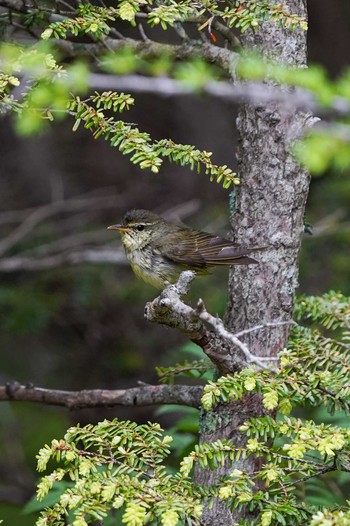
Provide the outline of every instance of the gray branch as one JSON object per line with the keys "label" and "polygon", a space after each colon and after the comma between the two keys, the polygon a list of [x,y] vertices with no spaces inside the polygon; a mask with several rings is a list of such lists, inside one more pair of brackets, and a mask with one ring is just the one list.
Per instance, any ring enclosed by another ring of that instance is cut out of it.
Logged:
{"label": "gray branch", "polygon": [[[235,72],[239,54],[231,49],[224,48],[208,42],[194,41],[186,38],[181,44],[169,44],[155,41],[147,38],[142,29],[142,40],[131,38],[125,38],[118,33],[118,38],[105,37],[103,40],[90,43],[81,43],[63,39],[52,40],[52,45],[58,48],[68,57],[84,56],[96,57],[109,51],[118,51],[126,46],[132,49],[141,57],[153,57],[165,54],[179,60],[185,60],[198,56],[221,67],[229,74],[231,78],[235,78]],[[326,108],[321,105],[311,92],[302,88],[290,89],[283,87],[269,85],[263,82],[235,82],[234,86],[230,82],[220,81],[211,81],[202,87],[201,92],[212,97],[227,101],[240,103],[244,102],[256,106],[263,106],[269,103],[282,103],[286,108],[310,112],[320,115],[346,116],[350,114],[350,103],[345,97],[334,97],[331,106]],[[136,75],[132,75],[121,77],[106,74],[90,73],[88,80],[91,89],[109,89],[119,91],[129,91],[137,93],[149,93],[165,97],[172,96],[180,96],[197,93],[196,89],[169,78],[163,77],[148,77]],[[27,13],[36,9],[32,6],[28,6],[21,0],[0,0],[0,6],[21,13]],[[238,42],[232,30],[213,17],[213,27],[232,45],[237,46]],[[48,14],[50,21],[64,20],[65,17],[45,7],[44,11]],[[187,22],[203,23],[204,19],[200,17]],[[144,13],[138,13],[140,19],[148,16]]]}
{"label": "gray branch", "polygon": [[[115,246],[114,240],[109,244],[102,244],[104,240],[103,234],[107,232],[103,229],[86,232],[79,232],[65,236],[37,246],[33,248],[23,250],[19,253],[11,255],[5,253],[17,245],[23,238],[35,233],[35,229],[43,222],[53,218],[57,221],[56,215],[62,213],[80,213],[98,208],[113,208],[120,203],[120,196],[110,195],[94,195],[94,191],[80,196],[64,200],[54,201],[37,208],[31,208],[23,210],[7,211],[0,214],[0,225],[13,224],[17,225],[8,235],[3,237],[0,243],[0,272],[7,273],[26,271],[39,271],[59,267],[77,265],[85,263],[100,264],[111,264],[126,265],[127,261],[122,246]],[[200,200],[192,199],[169,209],[161,215],[172,221],[186,217],[200,208]]]}
{"label": "gray branch", "polygon": [[113,264],[126,265],[127,263],[124,253],[121,249],[86,249],[60,253],[44,257],[30,256],[14,256],[0,259],[0,272],[7,273],[26,271],[36,271],[45,270],[58,267],[79,265],[84,263],[103,264]]}
{"label": "gray branch", "polygon": [[200,42],[196,43],[186,41],[180,44],[169,44],[148,40],[147,41],[128,38],[121,40],[106,37],[102,42],[90,43],[78,43],[60,39],[51,41],[52,45],[56,47],[68,57],[86,56],[91,57],[95,57],[106,53],[106,49],[110,51],[117,51],[127,47],[131,49],[142,58],[167,55],[179,60],[192,59],[195,57],[200,57],[223,68],[228,73],[233,77],[239,55],[235,52],[209,43]]}
{"label": "gray branch", "polygon": [[144,385],[134,388],[114,390],[107,390],[99,389],[75,391],[67,391],[50,389],[46,389],[38,387],[21,385],[16,382],[12,382],[4,386],[0,386],[0,401],[26,401],[40,403],[47,405],[65,406],[70,409],[76,409],[98,407],[113,407],[118,405],[125,406],[142,406],[166,404],[175,404],[193,407],[199,407],[203,390],[203,386],[169,385]]}
{"label": "gray branch", "polygon": [[[271,369],[271,358],[265,361],[263,357],[254,356],[250,351],[247,345],[240,340],[236,335],[226,330],[221,320],[210,315],[206,310],[202,301],[199,300],[196,310],[182,301],[181,297],[188,292],[195,275],[193,271],[184,271],[180,276],[178,282],[174,285],[168,285],[153,301],[146,304],[145,311],[145,318],[149,321],[175,328],[186,334],[193,342],[199,345],[210,359],[217,367],[221,375],[241,370],[250,364],[254,364],[261,369]],[[252,331],[280,326],[280,321],[253,327]]]}
{"label": "gray branch", "polygon": [[[14,229],[8,236],[3,238],[0,242],[0,257],[13,247],[20,241],[26,237],[37,225],[60,213],[74,212],[78,212],[82,210],[89,210],[97,208],[111,208],[119,204],[119,199],[115,196],[94,196],[84,195],[79,197],[63,200],[54,201],[37,208],[24,211],[23,217],[21,217],[21,211],[15,212],[22,220],[21,224]],[[10,218],[13,212],[3,212],[4,219],[0,214],[0,223],[2,218],[6,223],[6,218]]]}
{"label": "gray branch", "polygon": [[[321,116],[330,116],[335,117],[348,116],[350,112],[350,101],[342,97],[335,97],[328,108],[321,106],[311,91],[300,88],[289,88],[285,86],[278,86],[261,82],[248,82],[209,81],[199,89],[168,77],[150,77],[139,75],[129,75],[120,77],[101,73],[91,73],[88,77],[88,83],[91,89],[98,90],[108,90],[150,94],[163,97],[194,95],[200,96],[204,95],[231,103],[247,103],[253,106],[264,106],[271,103],[282,104],[286,111],[294,110],[315,113]],[[340,137],[346,136],[349,141],[349,128],[344,124],[343,127],[338,126],[337,131]],[[319,124],[320,131],[326,128],[327,124]]]}
{"label": "gray branch", "polygon": [[[246,102],[255,105],[264,105],[270,102],[278,102],[285,103],[288,107],[302,110],[309,109],[307,110],[319,109],[319,106],[311,93],[304,89],[289,90],[259,82],[236,82],[235,84],[225,81],[208,81],[200,90],[168,77],[150,77],[138,75],[116,76],[98,73],[91,73],[88,78],[89,85],[92,89],[101,90],[129,91],[136,93],[144,93],[157,95],[166,97],[173,96],[182,96],[197,93],[202,93],[225,101],[239,103]],[[349,110],[350,104],[345,107]]]}

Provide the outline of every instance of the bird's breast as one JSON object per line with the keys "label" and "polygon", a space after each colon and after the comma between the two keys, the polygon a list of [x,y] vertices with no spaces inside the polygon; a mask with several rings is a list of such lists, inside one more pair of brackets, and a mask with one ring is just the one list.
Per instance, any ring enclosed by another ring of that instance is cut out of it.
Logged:
{"label": "bird's breast", "polygon": [[174,274],[176,270],[173,265],[160,255],[158,251],[153,251],[149,245],[140,249],[129,251],[126,255],[135,274],[146,282],[157,288],[164,288],[164,281],[174,281]]}

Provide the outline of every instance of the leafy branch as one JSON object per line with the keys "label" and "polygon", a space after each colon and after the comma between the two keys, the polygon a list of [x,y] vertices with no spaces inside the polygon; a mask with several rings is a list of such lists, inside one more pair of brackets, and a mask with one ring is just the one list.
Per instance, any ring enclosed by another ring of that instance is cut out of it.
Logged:
{"label": "leafy branch", "polygon": [[[68,39],[70,35],[76,36],[89,33],[99,40],[111,32],[111,23],[119,19],[126,21],[135,27],[137,18],[144,20],[152,27],[159,25],[165,30],[180,23],[196,23],[199,31],[208,27],[210,34],[213,35],[211,28],[213,20],[221,20],[220,24],[227,24],[227,28],[236,28],[243,32],[250,28],[255,29],[259,27],[262,22],[268,20],[288,29],[293,29],[300,27],[304,30],[308,29],[306,19],[290,12],[287,5],[283,3],[272,4],[267,0],[259,1],[251,0],[244,3],[239,1],[233,2],[231,6],[224,6],[219,2],[212,0],[204,3],[187,0],[168,0],[161,3],[143,0],[123,0],[118,3],[118,7],[102,7],[89,4],[79,4],[77,10],[77,16],[73,18],[65,18],[64,20],[51,23],[42,34],[42,38],[47,39],[51,37]],[[217,38],[213,37],[214,43]]]}
{"label": "leafy branch", "polygon": [[243,32],[250,28],[256,29],[264,21],[268,20],[288,29],[295,29],[300,26],[302,30],[307,30],[307,23],[304,17],[291,13],[287,5],[283,3],[274,4],[267,0],[260,1],[250,0],[246,2],[236,1],[233,8],[226,6],[221,16],[227,22],[229,27],[234,27],[238,28]]}
{"label": "leafy branch", "polygon": [[[348,379],[350,356],[349,346],[314,329],[294,326],[288,348],[282,353],[280,370],[275,374],[268,370],[245,369],[233,375],[224,376],[206,386],[202,402],[205,410],[212,411],[214,403],[232,403],[255,392],[261,395],[267,415],[246,420],[239,428],[242,438],[238,444],[226,439],[198,445],[180,461],[179,469],[170,475],[165,466],[169,460],[171,438],[163,435],[157,423],[138,426],[134,423],[114,421],[70,429],[62,440],[55,440],[40,451],[38,457],[38,470],[44,470],[50,460],[56,460],[58,467],[42,479],[38,487],[38,497],[43,498],[57,481],[65,481],[64,491],[55,505],[43,511],[36,526],[58,526],[67,513],[73,514],[73,526],[85,526],[103,518],[120,508],[123,522],[128,526],[142,526],[153,520],[165,526],[175,526],[179,520],[200,526],[204,502],[210,505],[216,498],[222,500],[232,509],[243,508],[254,514],[256,518],[243,520],[242,525],[278,526],[286,524],[323,526],[331,510],[326,509],[317,513],[305,503],[300,503],[296,489],[305,488],[310,480],[319,480],[326,474],[334,472],[350,472],[350,429],[289,416],[291,408],[306,402],[319,406],[325,404],[331,412],[336,407],[343,407],[350,413]],[[340,333],[349,314],[350,299],[335,293],[329,293],[320,298],[303,298],[298,302],[297,315],[319,322],[328,332],[330,326]],[[196,464],[203,469],[217,469],[225,465],[227,474],[214,485],[198,486],[190,480]],[[259,469],[237,470],[237,463],[250,457],[259,460]],[[350,516],[349,504],[335,510],[334,521]],[[194,363],[169,369],[165,374],[175,374],[200,364]],[[277,419],[274,412],[277,408],[281,414]],[[321,312],[313,308],[317,302]]]}
{"label": "leafy branch", "polygon": [[175,376],[182,375],[189,377],[195,377],[202,376],[211,369],[214,369],[213,364],[207,360],[202,360],[186,361],[181,364],[175,364],[174,366],[164,367],[156,367],[156,371],[160,382],[172,383]]}
{"label": "leafy branch", "polygon": [[[106,117],[100,107],[107,109],[113,105],[121,110],[133,103],[132,96],[123,94],[119,95],[115,94],[112,96],[109,92],[104,94],[94,96],[84,101],[77,97],[70,103],[69,112],[74,115],[76,120],[73,129],[76,130],[81,123],[92,132],[94,139],[102,136],[110,142],[111,146],[117,147],[122,154],[131,156],[130,161],[139,165],[141,169],[149,169],[154,173],[158,173],[164,159],[182,166],[189,166],[191,170],[196,169],[199,174],[204,167],[205,173],[209,175],[211,181],[215,180],[219,183],[223,180],[223,187],[227,188],[232,184],[240,184],[234,172],[225,165],[221,166],[211,162],[212,153],[199,150],[190,145],[175,144],[171,139],[164,139],[153,142],[149,134],[141,131],[136,127],[119,120],[115,120],[111,117]],[[91,102],[97,102],[98,107],[94,107]]]}
{"label": "leafy branch", "polygon": [[272,374],[268,371],[255,371],[250,368],[235,374],[219,378],[217,382],[209,382],[205,388],[205,392],[202,401],[207,411],[218,401],[238,400],[252,391],[262,395],[264,407],[270,411],[276,409],[285,415],[289,414],[293,406],[306,404],[325,405],[332,414],[337,408],[350,412],[350,392],[348,381],[350,366],[350,352],[348,324],[349,323],[350,299],[338,293],[331,292],[321,297],[301,298],[297,303],[296,310],[297,316],[317,321],[327,330],[340,331],[341,337],[337,339],[337,334],[332,338],[316,329],[297,326],[292,327],[289,345],[280,355],[281,365],[279,372]]}
{"label": "leafy branch", "polygon": [[175,526],[180,518],[189,517],[195,526],[202,512],[202,505],[189,478],[181,474],[169,476],[162,463],[170,452],[169,446],[172,440],[171,436],[163,436],[159,424],[138,425],[132,422],[121,422],[114,420],[101,422],[95,426],[89,425],[82,428],[77,427],[69,429],[63,440],[55,440],[41,449],[37,457],[39,470],[43,471],[51,458],[64,465],[43,478],[38,487],[37,495],[40,500],[49,492],[55,482],[64,478],[73,480],[73,487],[68,487],[54,506],[45,510],[37,522],[37,526],[57,525],[70,510],[74,517],[73,526],[85,526],[95,520],[102,520],[112,510],[123,508],[122,522],[130,526],[140,526],[152,520],[159,520],[165,526]]}
{"label": "leafy branch", "polygon": [[[316,430],[319,436],[335,432],[328,427],[321,430],[312,424],[303,425],[295,419],[286,419],[277,426],[273,418],[251,420],[240,429],[248,435],[247,447],[238,447],[228,440],[218,440],[209,444],[196,445],[192,452],[182,460],[178,471],[169,476],[163,465],[170,453],[171,437],[163,435],[158,424],[147,424],[139,426],[131,422],[105,421],[94,426],[70,428],[64,438],[42,448],[37,457],[39,470],[43,472],[51,458],[61,465],[39,482],[37,494],[39,499],[44,498],[57,481],[71,480],[55,505],[43,511],[36,526],[57,525],[69,510],[74,516],[74,525],[85,526],[97,519],[102,520],[114,510],[122,508],[122,520],[126,525],[141,526],[152,520],[158,520],[164,525],[175,526],[180,519],[199,526],[204,498],[210,503],[217,497],[233,508],[245,506],[259,513],[261,524],[279,524],[282,513],[293,519],[293,524],[300,524],[312,515],[308,507],[299,504],[294,492],[295,485],[341,467],[332,460],[324,462],[321,458],[314,460],[307,460],[296,454],[292,455],[285,445],[273,448],[268,444],[271,433],[277,431],[277,437],[284,437],[295,433],[295,429],[304,434]],[[231,465],[250,455],[264,459],[261,469],[250,473],[235,468],[215,486],[204,488],[192,483],[190,477],[196,462],[203,468],[214,469],[227,462]],[[253,435],[261,436],[268,432],[265,442],[259,442]],[[336,448],[340,449],[342,433],[339,429]],[[267,485],[264,491],[258,489],[260,479]]]}

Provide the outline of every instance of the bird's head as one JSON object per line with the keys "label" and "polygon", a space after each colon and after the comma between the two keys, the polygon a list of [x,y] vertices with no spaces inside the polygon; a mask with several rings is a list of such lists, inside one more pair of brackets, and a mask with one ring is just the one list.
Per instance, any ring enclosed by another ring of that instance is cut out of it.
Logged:
{"label": "bird's head", "polygon": [[108,229],[120,231],[121,235],[122,241],[127,251],[132,251],[143,247],[149,243],[154,235],[154,234],[158,232],[158,229],[165,221],[159,216],[147,210],[140,209],[138,210],[132,210],[127,212],[122,219],[121,223],[109,226]]}

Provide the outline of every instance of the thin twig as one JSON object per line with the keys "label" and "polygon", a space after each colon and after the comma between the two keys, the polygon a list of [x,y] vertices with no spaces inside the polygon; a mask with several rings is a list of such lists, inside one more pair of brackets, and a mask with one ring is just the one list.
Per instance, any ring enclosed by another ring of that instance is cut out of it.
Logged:
{"label": "thin twig", "polygon": [[291,487],[306,481],[314,477],[318,477],[331,471],[334,471],[335,467],[336,466],[332,465],[330,466],[326,466],[322,469],[315,473],[310,474],[303,477],[297,480],[284,485],[285,488]]}
{"label": "thin twig", "polygon": [[66,251],[68,249],[80,247],[83,249],[85,245],[95,244],[95,246],[101,247],[101,239],[103,239],[101,228],[93,231],[83,232],[62,237],[51,242],[40,245],[37,247],[28,249],[21,252],[21,256],[41,257],[55,254]]}
{"label": "thin twig", "polygon": [[111,264],[128,265],[123,249],[104,249],[103,247],[99,249],[88,249],[71,251],[57,254],[45,257],[33,257],[15,256],[0,259],[0,272],[6,273],[10,273],[28,271],[40,271],[59,267],[79,265],[88,263],[97,264]]}
{"label": "thin twig", "polygon": [[[102,229],[94,231],[75,233],[29,249],[23,250],[15,255],[7,257],[0,257],[0,271],[5,273],[27,271],[36,271],[64,266],[76,265],[84,263],[126,265],[127,261],[122,246],[114,246],[115,242],[101,244],[105,240]],[[95,195],[97,192],[90,192],[79,197],[54,202],[55,206],[50,205],[44,205],[47,215],[38,219],[47,219],[58,213],[79,213],[78,219],[81,219],[81,214],[94,209],[113,208],[119,203],[120,196],[106,195]],[[14,230],[23,232],[22,227],[26,222],[28,217],[37,217],[36,213],[44,207],[4,212],[0,216],[0,224],[23,223]],[[169,209],[162,214],[165,218],[172,220],[184,218],[194,213],[200,206],[200,202],[197,198]],[[69,222],[67,228],[74,231],[74,222],[75,216],[69,215],[66,220],[60,220],[59,225],[62,231],[66,229],[65,221]],[[100,248],[85,247],[87,243],[93,243]],[[32,231],[37,224],[32,223],[26,227]],[[17,234],[17,239],[11,238],[13,242],[20,241],[21,237]]]}
{"label": "thin twig", "polygon": [[216,334],[218,334],[222,337],[232,342],[234,346],[238,347],[243,353],[248,363],[254,363],[258,365],[261,369],[266,369],[273,370],[271,367],[266,365],[266,361],[275,361],[279,358],[269,357],[259,357],[252,354],[249,349],[247,345],[238,338],[237,335],[232,333],[225,328],[223,323],[221,319],[213,316],[206,310],[203,300],[198,300],[196,311],[200,319],[207,323],[215,330]]}
{"label": "thin twig", "polygon": [[111,28],[109,34],[114,36],[121,40],[125,40],[126,37],[119,31],[115,28]]}
{"label": "thin twig", "polygon": [[144,42],[149,42],[150,40],[146,34],[143,26],[142,23],[138,23],[138,25],[137,26],[140,33],[141,37]]}
{"label": "thin twig", "polygon": [[249,333],[261,330],[267,328],[272,327],[272,328],[281,326],[286,325],[296,325],[296,322],[292,320],[288,320],[290,321],[284,321],[268,322],[258,325],[255,326],[248,329],[243,330],[236,333],[235,334],[236,337],[239,337]]}
{"label": "thin twig", "polygon": [[186,32],[183,26],[180,22],[178,22],[174,24],[173,28],[178,35],[181,39],[184,42],[189,40],[189,37]]}
{"label": "thin twig", "polygon": [[[278,359],[273,357],[258,357],[252,354],[246,344],[242,342],[233,334],[225,329],[222,321],[209,314],[206,310],[203,301],[199,301],[196,310],[182,302],[181,297],[188,292],[195,275],[194,271],[184,271],[180,276],[176,284],[167,286],[156,299],[148,303],[145,308],[145,316],[149,321],[174,327],[187,334],[190,339],[199,345],[210,359],[218,368],[221,375],[245,368],[250,363],[255,363],[261,369],[275,370],[267,363]],[[209,324],[211,330],[207,329]]]}
{"label": "thin twig", "polygon": [[[106,207],[115,206],[119,199],[118,197],[110,197],[103,196],[99,197],[81,197],[60,201],[56,201],[32,210],[27,216],[23,214],[24,216],[23,222],[11,233],[0,241],[0,257],[13,247],[33,230],[38,224],[52,216],[62,212],[76,211],[76,210],[89,208],[96,205]],[[6,219],[13,216],[13,212],[4,213]],[[20,215],[21,211],[14,213]]]}

